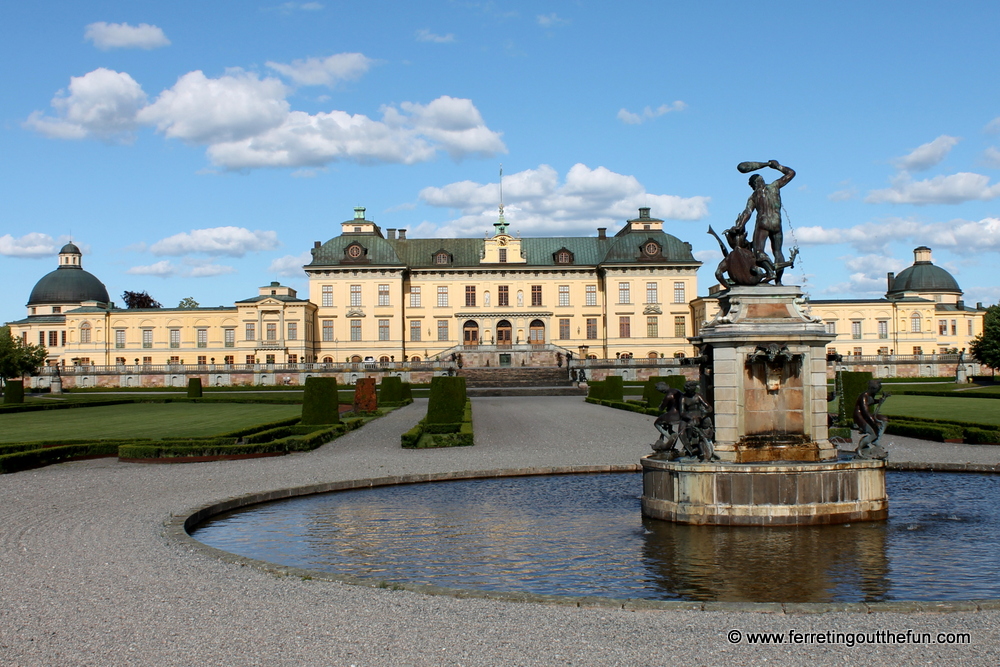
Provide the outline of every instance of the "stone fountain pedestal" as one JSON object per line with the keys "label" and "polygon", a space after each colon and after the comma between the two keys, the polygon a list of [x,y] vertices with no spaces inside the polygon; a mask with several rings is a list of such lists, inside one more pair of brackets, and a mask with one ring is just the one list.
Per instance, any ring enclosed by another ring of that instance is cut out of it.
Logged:
{"label": "stone fountain pedestal", "polygon": [[707,360],[705,396],[714,405],[716,462],[665,460],[660,453],[642,458],[644,484],[641,509],[646,517],[685,523],[733,525],[787,525],[837,523],[885,519],[889,508],[884,484],[885,462],[872,460],[839,460],[837,450],[828,440],[825,348],[836,335],[826,333],[823,323],[810,317],[798,286],[734,287],[720,299],[720,314],[692,340]]}

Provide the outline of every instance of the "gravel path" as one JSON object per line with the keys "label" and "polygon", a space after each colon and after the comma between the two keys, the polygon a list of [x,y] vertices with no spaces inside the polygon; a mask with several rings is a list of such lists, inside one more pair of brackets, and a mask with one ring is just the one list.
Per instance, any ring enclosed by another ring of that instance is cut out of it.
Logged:
{"label": "gravel path", "polygon": [[[330,481],[412,473],[540,466],[634,464],[652,441],[651,417],[588,405],[577,397],[475,399],[476,447],[421,451],[399,449],[399,435],[419,420],[426,402],[419,401],[311,453],[257,460],[179,465],[126,464],[110,459],[75,462],[0,477],[0,665],[666,665],[750,665],[770,661],[788,664],[997,664],[1000,660],[1000,612],[806,615],[723,612],[631,611],[460,599],[283,577],[213,559],[165,539],[163,525],[171,516],[228,496]],[[970,632],[972,645],[762,646],[728,643],[727,631],[809,632]],[[946,446],[895,437],[892,453],[898,459],[1000,462],[999,447]]]}

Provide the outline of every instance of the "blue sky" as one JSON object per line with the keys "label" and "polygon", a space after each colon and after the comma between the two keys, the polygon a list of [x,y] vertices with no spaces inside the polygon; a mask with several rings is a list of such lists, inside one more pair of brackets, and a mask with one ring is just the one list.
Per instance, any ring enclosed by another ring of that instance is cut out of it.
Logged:
{"label": "blue sky", "polygon": [[706,229],[731,226],[750,191],[736,163],[776,159],[798,171],[782,195],[790,226],[785,243],[801,247],[800,261],[784,282],[805,284],[813,298],[870,297],[884,293],[886,272],[907,267],[918,244],[933,247],[935,263],[952,270],[970,302],[1000,299],[996,267],[1000,245],[1000,93],[996,84],[998,3],[959,3],[373,2],[214,2],[6,2],[0,8],[2,57],[0,111],[0,321],[20,318],[33,282],[56,266],[54,252],[70,237],[85,250],[84,267],[102,279],[119,304],[122,290],[146,290],[168,307],[191,295],[203,305],[230,305],[275,278],[304,291],[303,265],[313,241],[333,238],[358,204],[382,227],[406,228],[410,237],[482,236],[495,220],[498,165],[503,164],[506,213],[512,230],[524,236],[594,235],[600,225],[615,230],[644,205],[705,262],[698,281],[704,295],[721,254]]}

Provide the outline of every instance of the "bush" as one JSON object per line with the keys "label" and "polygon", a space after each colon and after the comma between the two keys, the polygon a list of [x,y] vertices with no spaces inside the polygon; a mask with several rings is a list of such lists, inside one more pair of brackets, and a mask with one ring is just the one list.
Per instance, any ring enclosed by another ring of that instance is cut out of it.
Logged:
{"label": "bush", "polygon": [[339,411],[339,397],[336,378],[312,376],[306,380],[301,422],[303,424],[335,424],[340,422]]}
{"label": "bush", "polygon": [[411,383],[402,383],[402,399],[405,403],[406,401],[413,402],[412,388]]}
{"label": "bush", "polygon": [[868,383],[873,377],[871,372],[859,372],[837,371],[837,378],[839,405],[839,426],[849,426],[853,424],[853,411],[858,397],[867,390]]}
{"label": "bush", "polygon": [[380,406],[385,405],[400,405],[403,401],[403,384],[401,378],[397,376],[384,376],[381,381],[379,391],[379,397],[378,402]]}
{"label": "bush", "polygon": [[624,390],[622,378],[619,376],[610,375],[604,381],[604,394],[602,398],[605,400],[615,401],[620,402],[624,400]]}
{"label": "bush", "polygon": [[401,435],[401,446],[405,448],[434,448],[460,446],[474,446],[474,440],[471,401],[467,399],[462,410],[461,421],[452,423],[441,423],[429,424],[426,419],[421,421],[408,431]]}
{"label": "bush", "polygon": [[658,416],[659,412],[657,408],[647,408],[642,404],[638,402],[612,401],[601,399],[596,399],[588,396],[585,400],[585,402],[598,405],[654,416]]}
{"label": "bush", "polygon": [[203,396],[202,383],[200,378],[189,378],[187,388],[187,398],[200,398]]}
{"label": "bush", "polygon": [[643,399],[644,403],[647,408],[657,408],[661,402],[664,395],[656,389],[656,384],[663,382],[673,388],[683,391],[686,377],[679,375],[672,375],[668,376],[658,376],[650,377],[646,382],[643,388]]}
{"label": "bush", "polygon": [[588,399],[592,399],[599,401],[603,399],[605,391],[605,385],[603,381],[593,381],[588,383]]}
{"label": "bush", "polygon": [[974,427],[970,427],[963,430],[964,443],[969,444],[1000,444],[1000,430],[992,429],[985,429]]}
{"label": "bush", "polygon": [[449,424],[461,422],[466,401],[466,381],[464,377],[457,377],[439,376],[432,379],[426,420],[426,424]]}
{"label": "bush", "polygon": [[118,452],[119,444],[111,442],[93,442],[94,443],[58,446],[0,455],[0,474],[11,473],[61,462],[87,457],[115,456]]}
{"label": "bush", "polygon": [[892,420],[888,423],[885,433],[941,442],[948,440],[961,440],[963,436],[962,427],[944,424],[935,424],[923,422],[909,422]]}
{"label": "bush", "polygon": [[5,384],[4,393],[4,404],[24,404],[24,393],[23,380],[7,380]]}

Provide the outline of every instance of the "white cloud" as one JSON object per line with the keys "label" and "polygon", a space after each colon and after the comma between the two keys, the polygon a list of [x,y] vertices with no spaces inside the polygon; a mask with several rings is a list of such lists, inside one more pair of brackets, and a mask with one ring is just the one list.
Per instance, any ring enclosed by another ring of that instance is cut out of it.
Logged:
{"label": "white cloud", "polygon": [[985,126],[984,131],[991,134],[1000,133],[1000,116],[991,121]]}
{"label": "white cloud", "polygon": [[137,48],[149,50],[170,45],[170,41],[165,35],[161,28],[144,23],[134,26],[124,23],[117,23],[95,22],[86,26],[84,38],[93,42],[98,49],[105,50],[120,48]]}
{"label": "white cloud", "polygon": [[334,161],[349,160],[361,163],[387,162],[409,164],[431,160],[440,149],[457,159],[471,155],[490,156],[507,151],[499,134],[489,129],[470,100],[443,96],[426,105],[403,103],[400,108],[384,106],[382,121],[377,121],[360,114],[351,115],[340,110],[312,115],[302,112],[291,112],[281,126],[246,140],[213,144],[207,150],[214,164],[230,169],[278,167],[322,166]]}
{"label": "white cloud", "polygon": [[[706,216],[709,197],[685,197],[650,194],[635,177],[616,173],[602,167],[592,169],[582,164],[575,164],[568,172],[563,183],[555,170],[547,165],[504,176],[505,217],[514,230],[533,235],[547,233],[588,234],[598,227],[612,227],[626,219],[636,217],[638,207],[649,206],[654,217],[684,220],[697,220]],[[489,230],[497,215],[498,183],[480,184],[469,180],[438,187],[423,188],[418,199],[431,206],[460,210],[462,217],[441,225],[425,223],[416,227],[414,234],[464,236]]]}
{"label": "white cloud", "polygon": [[899,272],[910,264],[890,256],[875,254],[868,254],[863,256],[852,256],[840,258],[849,272],[848,281],[829,286],[822,291],[827,294],[858,294],[881,295],[885,293],[888,287],[887,272]]}
{"label": "white cloud", "polygon": [[912,243],[946,248],[954,253],[964,255],[987,252],[1000,252],[1000,218],[990,218],[974,221],[957,219],[946,222],[928,223],[907,219],[891,218],[879,223],[866,223],[843,229],[816,227],[797,227],[794,232],[796,240],[803,245],[822,245],[844,243],[850,244],[860,252],[886,251],[890,243],[908,241]]}
{"label": "white cloud", "polygon": [[942,135],[933,140],[918,147],[905,156],[897,158],[892,161],[898,169],[912,171],[919,171],[927,169],[941,162],[961,139],[957,137]]}
{"label": "white cloud", "polygon": [[231,266],[211,263],[196,265],[188,271],[186,275],[190,277],[212,277],[222,275],[235,273],[236,269]]}
{"label": "white cloud", "polygon": [[850,187],[830,193],[827,197],[829,201],[847,201],[855,198],[858,194],[858,190],[854,187]]}
{"label": "white cloud", "polygon": [[26,257],[30,258],[49,257],[55,255],[58,249],[55,240],[48,234],[33,232],[16,238],[9,234],[0,236],[0,255],[16,257]]}
{"label": "white cloud", "polygon": [[162,277],[168,277],[178,274],[178,269],[167,260],[162,260],[153,264],[136,266],[129,268],[125,273],[133,275],[148,275]]}
{"label": "white cloud", "polygon": [[104,68],[99,68],[79,77],[71,77],[69,91],[59,91],[51,102],[58,115],[54,117],[48,117],[37,111],[31,114],[23,125],[51,138],[70,139],[83,139],[91,136],[106,140],[130,140],[136,125],[136,115],[146,102],[146,96],[139,84],[126,73],[118,72]]}
{"label": "white cloud", "polygon": [[240,140],[255,136],[280,125],[288,115],[289,105],[285,99],[286,87],[277,79],[269,78],[261,80],[254,74],[233,70],[233,72],[216,79],[209,79],[199,70],[181,76],[173,87],[160,93],[156,101],[139,112],[138,119],[142,123],[156,125],[159,131],[170,137],[193,143],[211,143]]}
{"label": "white cloud", "polygon": [[303,277],[305,273],[302,267],[312,261],[312,255],[308,250],[298,255],[286,255],[272,261],[267,272],[274,274],[292,277]]}
{"label": "white cloud", "polygon": [[415,32],[417,42],[444,43],[451,43],[455,41],[455,36],[451,32],[446,35],[440,35],[433,33],[428,29],[420,29]]}
{"label": "white cloud", "polygon": [[650,106],[646,106],[640,113],[633,113],[624,108],[620,109],[617,115],[618,119],[627,124],[639,124],[674,111],[682,111],[687,108],[687,104],[682,101],[678,100],[670,104],[663,104],[654,110]]}
{"label": "white cloud", "polygon": [[536,20],[539,26],[547,28],[568,24],[569,20],[561,18],[555,13],[551,13],[546,15],[537,15]]}
{"label": "white cloud", "polygon": [[906,172],[893,179],[891,188],[871,191],[864,200],[869,203],[913,204],[917,205],[940,204],[956,204],[976,200],[987,201],[1000,196],[1000,184],[989,185],[989,177],[980,174],[962,172],[946,176],[941,175],[927,180],[913,181]]}
{"label": "white cloud", "polygon": [[292,172],[290,175],[295,178],[313,178],[319,175],[319,173],[327,171],[324,169],[310,169],[304,168],[302,169],[298,169]]}
{"label": "white cloud", "polygon": [[294,60],[290,65],[268,61],[266,66],[289,78],[299,86],[321,86],[334,87],[338,82],[358,79],[370,69],[374,61],[360,53],[343,53],[331,55],[325,58],[313,58]]}
{"label": "white cloud", "polygon": [[150,251],[156,255],[170,255],[177,256],[192,253],[203,253],[211,255],[222,255],[241,257],[250,252],[272,250],[279,245],[276,231],[251,231],[242,227],[225,226],[221,227],[193,230],[189,232],[176,234],[156,242],[150,246]]}
{"label": "white cloud", "polygon": [[1000,149],[991,146],[985,149],[982,155],[981,161],[986,166],[994,168],[1000,168]]}

